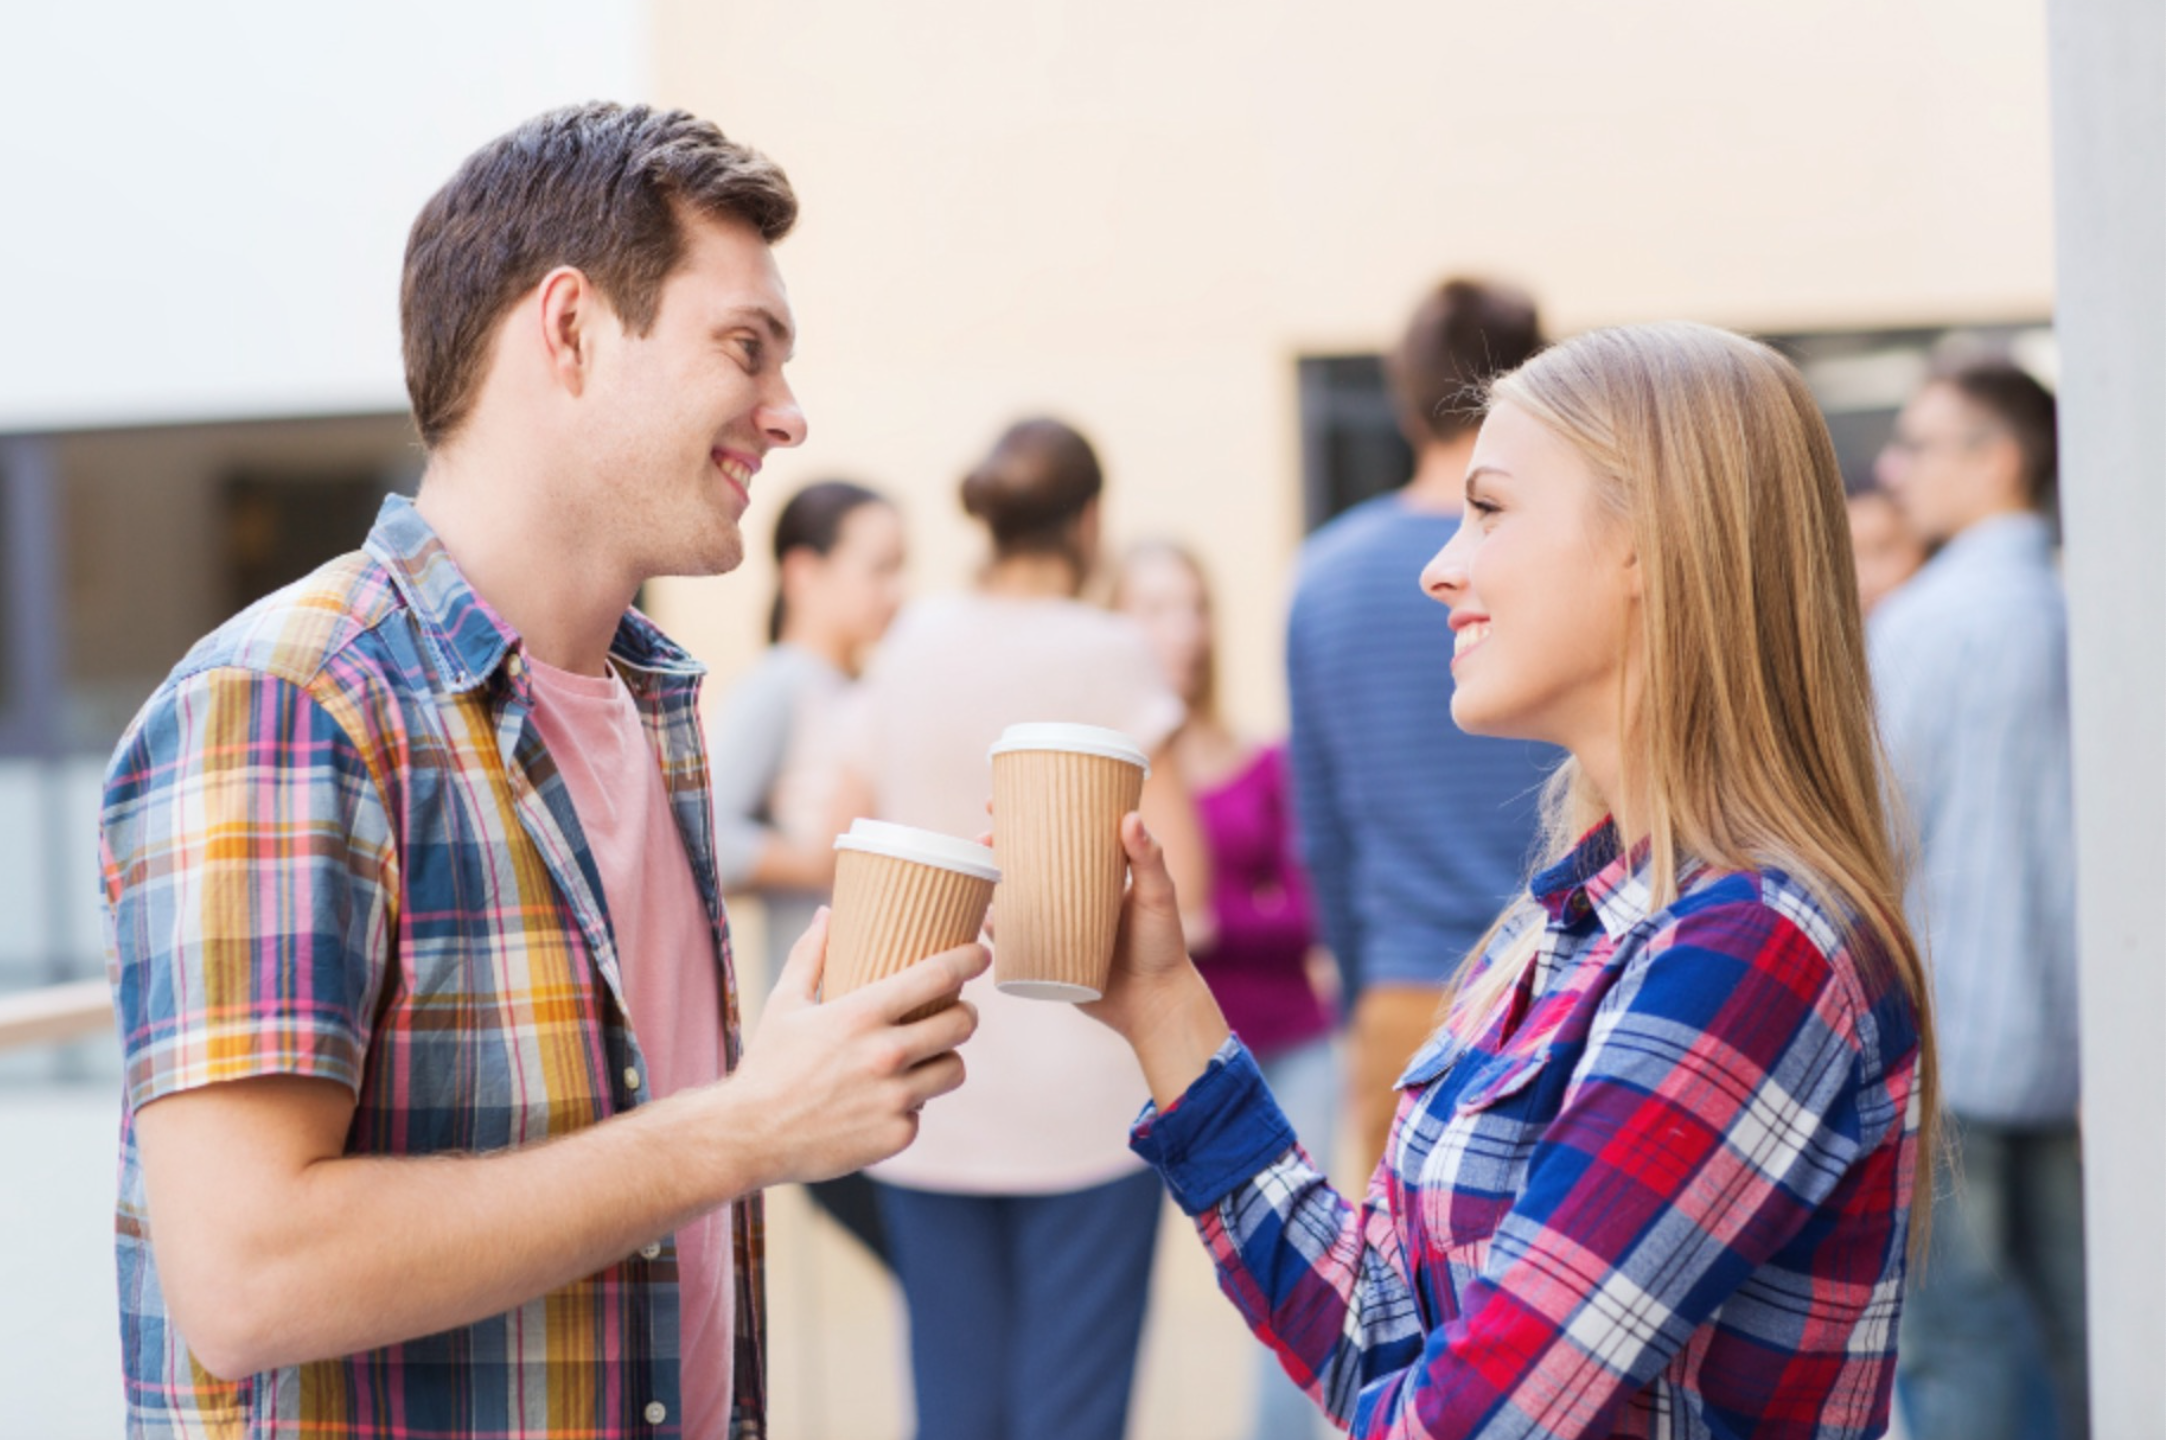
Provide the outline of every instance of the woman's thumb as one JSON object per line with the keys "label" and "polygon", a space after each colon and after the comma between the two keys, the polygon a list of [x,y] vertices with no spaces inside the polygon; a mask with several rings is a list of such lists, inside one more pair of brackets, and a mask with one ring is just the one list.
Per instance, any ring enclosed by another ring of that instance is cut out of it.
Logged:
{"label": "woman's thumb", "polygon": [[1173,884],[1166,866],[1162,848],[1148,830],[1139,813],[1132,812],[1123,818],[1120,834],[1130,865],[1133,888],[1139,900],[1151,903],[1176,903]]}

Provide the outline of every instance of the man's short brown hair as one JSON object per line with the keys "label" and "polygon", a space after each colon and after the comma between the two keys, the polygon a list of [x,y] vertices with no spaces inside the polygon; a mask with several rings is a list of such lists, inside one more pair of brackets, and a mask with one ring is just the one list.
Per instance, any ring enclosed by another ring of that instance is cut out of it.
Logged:
{"label": "man's short brown hair", "polygon": [[662,284],[681,259],[685,241],[677,210],[748,223],[770,244],[787,235],[797,216],[797,201],[783,170],[758,152],[727,139],[713,123],[680,111],[593,101],[541,114],[476,151],[423,207],[410,230],[401,287],[401,329],[407,387],[422,441],[432,449],[453,434],[471,410],[487,365],[490,339],[504,312],[557,265],[575,266],[593,282],[629,332],[644,335],[654,323]]}
{"label": "man's short brown hair", "polygon": [[1963,358],[1935,367],[1929,383],[1946,385],[2013,440],[2020,455],[2025,498],[2033,509],[2051,516],[2057,502],[2057,406],[2053,394],[2030,373],[2005,356],[1991,355]]}
{"label": "man's short brown hair", "polygon": [[1481,419],[1481,393],[1489,379],[1525,364],[1543,345],[1537,306],[1530,295],[1514,287],[1471,278],[1451,278],[1438,285],[1415,311],[1397,349],[1386,358],[1386,370],[1404,435],[1417,450],[1428,444],[1449,442],[1478,427]]}

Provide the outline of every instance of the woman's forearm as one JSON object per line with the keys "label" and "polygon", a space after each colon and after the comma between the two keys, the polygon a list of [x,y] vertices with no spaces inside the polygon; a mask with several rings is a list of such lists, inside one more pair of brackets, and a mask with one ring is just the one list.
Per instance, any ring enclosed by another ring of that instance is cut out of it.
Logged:
{"label": "woman's forearm", "polygon": [[1161,1109],[1171,1106],[1206,1070],[1210,1061],[1232,1032],[1200,974],[1191,967],[1182,974],[1168,978],[1162,991],[1144,1008],[1128,1036],[1154,1100]]}

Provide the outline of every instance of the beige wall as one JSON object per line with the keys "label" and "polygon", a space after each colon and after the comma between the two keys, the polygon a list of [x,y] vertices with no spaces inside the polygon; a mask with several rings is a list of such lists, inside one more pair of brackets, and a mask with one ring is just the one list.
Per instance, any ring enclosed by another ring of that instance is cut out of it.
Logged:
{"label": "beige wall", "polygon": [[[802,226],[780,252],[805,334],[794,373],[811,417],[811,443],[762,475],[750,523],[757,548],[787,492],[818,473],[858,474],[907,498],[919,590],[962,583],[978,542],[953,501],[954,479],[1002,423],[1025,410],[1054,409],[1096,437],[1109,464],[1111,534],[1178,533],[1200,544],[1224,591],[1227,692],[1238,716],[1259,727],[1281,724],[1277,650],[1288,563],[1300,535],[1296,355],[1380,347],[1423,285],[1450,268],[1496,269],[1536,286],[1559,328],[1674,315],[1767,329],[2026,317],[2049,308],[2051,266],[2042,10],[2037,0],[1826,0],[1807,6],[1742,6],[1710,0],[1500,5],[1038,3],[949,0],[904,7],[830,0],[656,0],[657,98],[704,112],[785,164],[805,201]],[[756,648],[768,568],[757,559],[735,578],[658,586],[657,610],[727,677]]]}

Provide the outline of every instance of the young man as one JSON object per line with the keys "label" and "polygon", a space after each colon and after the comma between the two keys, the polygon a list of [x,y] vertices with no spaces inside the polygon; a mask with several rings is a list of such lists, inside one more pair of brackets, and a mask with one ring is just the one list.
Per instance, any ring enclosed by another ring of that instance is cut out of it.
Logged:
{"label": "young man", "polygon": [[757,1038],[740,1054],[727,932],[715,882],[707,765],[694,708],[700,668],[629,606],[649,576],[724,573],[742,558],[741,521],[764,454],[802,441],[806,425],[782,372],[793,342],[791,309],[769,247],[792,226],[796,201],[780,169],[685,113],[589,104],[540,116],[472,155],[414,222],[401,293],[407,380],[428,462],[417,501],[388,500],[365,547],[242,613],[195,647],[129,728],[108,775],[102,831],[114,978],[128,1073],[117,1243],[131,1435],[757,1437],[764,1429],[759,1189],[858,1169],[909,1144],[920,1105],[960,1084],[969,1007],[900,1025],[897,1020],[983,969],[983,951],[966,946],[836,1003],[814,1006],[824,922],[794,952]]}
{"label": "young man", "polygon": [[1438,1021],[1443,988],[1505,902],[1523,883],[1536,829],[1536,795],[1557,754],[1547,747],[1468,736],[1450,721],[1452,636],[1446,612],[1423,593],[1418,577],[1459,525],[1466,469],[1481,421],[1475,391],[1487,377],[1523,364],[1542,343],[1533,299],[1513,288],[1456,278],[1440,285],[1417,309],[1386,367],[1403,432],[1415,453],[1415,473],[1400,490],[1364,503],[1319,530],[1303,548],[1288,637],[1292,762],[1304,855],[1313,876],[1326,938],[1340,965],[1350,1008],[1348,1082],[1352,1128],[1366,1175],[1383,1152],[1396,1101],[1395,1080]]}
{"label": "young man", "polygon": [[[2077,967],[2066,611],[2049,522],[2055,476],[2055,401],[2034,379],[2006,361],[1978,361],[1943,371],[1906,405],[1878,473],[1916,535],[1943,548],[1875,611],[1868,631],[1883,732],[1919,843],[1909,918],[1932,958],[1944,1104],[1960,1164],[1933,1177],[1941,1201],[1926,1265],[1914,1274],[1902,1315],[1898,1387],[1910,1433],[1919,1440],[1976,1440],[2048,1434],[2078,1440],[2086,1433],[2082,1189],[2078,1139]],[[2058,1396],[2059,1429],[2038,1414],[2052,1410]]]}

